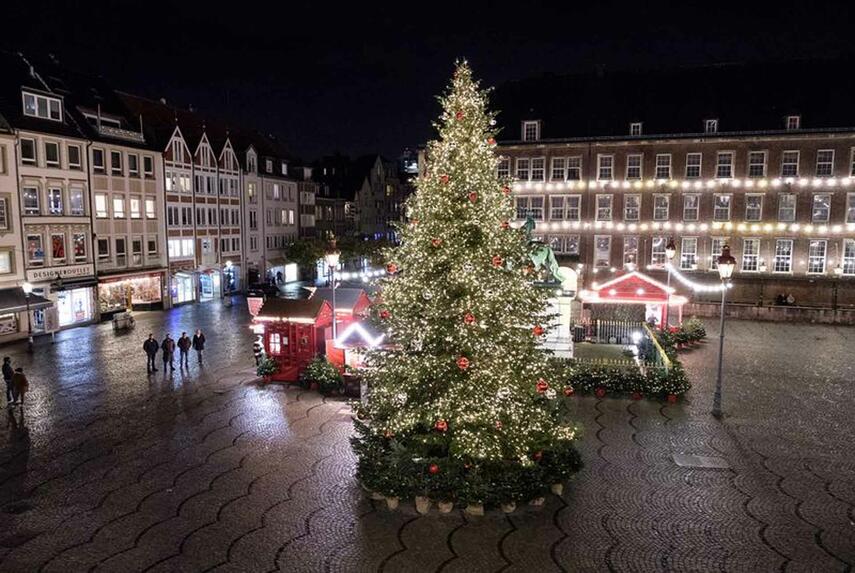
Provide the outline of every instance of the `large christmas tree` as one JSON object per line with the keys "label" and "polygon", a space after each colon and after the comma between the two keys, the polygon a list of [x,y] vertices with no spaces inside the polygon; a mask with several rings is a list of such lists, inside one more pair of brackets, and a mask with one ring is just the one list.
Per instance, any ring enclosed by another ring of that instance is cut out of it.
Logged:
{"label": "large christmas tree", "polygon": [[454,500],[475,503],[502,503],[535,498],[577,470],[580,462],[572,443],[576,428],[561,419],[560,389],[553,383],[546,356],[536,343],[547,327],[545,294],[531,284],[530,246],[524,232],[508,225],[513,212],[509,180],[498,177],[493,114],[487,111],[487,93],[478,87],[466,62],[457,65],[450,88],[440,99],[444,111],[437,126],[440,139],[427,144],[427,162],[416,182],[417,191],[406,204],[409,221],[401,231],[401,245],[390,252],[376,317],[396,347],[369,356],[370,399],[352,444],[359,458],[358,476],[365,487],[391,497],[427,496],[438,501]]}

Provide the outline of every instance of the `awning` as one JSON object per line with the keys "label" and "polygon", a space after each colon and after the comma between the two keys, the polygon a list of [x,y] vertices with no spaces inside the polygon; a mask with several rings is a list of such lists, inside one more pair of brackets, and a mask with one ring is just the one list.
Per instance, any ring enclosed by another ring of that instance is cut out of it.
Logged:
{"label": "awning", "polygon": [[55,281],[51,283],[51,291],[63,291],[96,286],[98,283],[97,279],[93,278],[81,278],[83,279]]}
{"label": "awning", "polygon": [[[0,313],[10,313],[23,312],[27,310],[27,297],[21,287],[12,287],[14,288],[0,289]],[[32,310],[46,308],[52,306],[53,302],[41,296],[31,293],[29,296],[29,308]]]}

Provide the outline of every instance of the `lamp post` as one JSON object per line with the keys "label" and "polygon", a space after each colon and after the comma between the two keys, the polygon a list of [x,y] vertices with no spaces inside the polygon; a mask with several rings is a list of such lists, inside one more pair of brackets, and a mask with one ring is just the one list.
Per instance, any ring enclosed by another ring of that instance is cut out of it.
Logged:
{"label": "lamp post", "polygon": [[668,270],[667,279],[667,296],[664,317],[664,328],[668,329],[669,325],[670,297],[671,291],[670,287],[672,262],[676,254],[676,247],[672,236],[666,245],[665,252],[668,263],[667,266]]}
{"label": "lamp post", "polygon": [[730,252],[730,247],[725,244],[722,248],[722,252],[718,259],[718,270],[721,281],[721,308],[718,363],[716,384],[713,402],[712,415],[716,418],[722,418],[722,410],[721,406],[723,354],[723,350],[725,331],[725,304],[728,281],[731,277],[737,262]]}
{"label": "lamp post", "polygon": [[33,346],[32,323],[30,311],[30,296],[33,290],[33,285],[28,282],[23,282],[22,289],[25,295],[27,312],[28,332],[28,342],[27,353],[33,353]]}
{"label": "lamp post", "polygon": [[336,323],[337,322],[336,315],[335,290],[336,290],[335,271],[339,263],[340,253],[335,247],[335,241],[331,241],[331,249],[325,254],[325,260],[329,268],[332,293],[332,312],[333,316],[332,321],[332,331],[333,339],[335,340],[337,336]]}

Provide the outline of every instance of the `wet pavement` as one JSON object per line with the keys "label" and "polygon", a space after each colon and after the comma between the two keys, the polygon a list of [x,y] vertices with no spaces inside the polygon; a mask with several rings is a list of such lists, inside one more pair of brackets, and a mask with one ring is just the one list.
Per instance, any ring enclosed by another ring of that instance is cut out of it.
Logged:
{"label": "wet pavement", "polygon": [[[345,402],[282,386],[259,386],[254,376],[246,306],[205,303],[161,313],[137,313],[137,330],[118,336],[105,324],[62,332],[55,341],[39,340],[31,358],[22,343],[1,349],[29,374],[32,388],[23,417],[9,414],[0,435],[0,571],[518,571],[849,571],[855,561],[855,422],[854,328],[731,321],[728,332],[723,422],[709,417],[717,347],[714,340],[684,354],[683,361],[696,384],[686,402],[674,405],[619,399],[576,398],[569,403],[584,431],[579,445],[587,465],[560,497],[550,495],[542,507],[526,506],[509,515],[492,512],[481,518],[455,513],[420,516],[408,502],[392,513],[380,502],[368,500],[353,479],[349,410]],[[140,345],[150,329],[159,339],[166,328],[175,336],[201,326],[209,339],[205,365],[147,377]],[[726,467],[700,468],[674,462],[677,454],[704,456]]]}

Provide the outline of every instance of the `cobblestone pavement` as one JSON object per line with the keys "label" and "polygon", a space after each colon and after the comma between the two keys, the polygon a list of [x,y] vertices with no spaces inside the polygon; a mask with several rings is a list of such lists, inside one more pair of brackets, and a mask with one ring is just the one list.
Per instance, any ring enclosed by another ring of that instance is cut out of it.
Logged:
{"label": "cobblestone pavement", "polygon": [[[709,417],[717,345],[712,340],[683,356],[696,385],[686,402],[675,405],[617,399],[576,398],[570,404],[584,432],[579,444],[587,465],[561,497],[550,496],[543,507],[525,507],[508,516],[494,512],[478,519],[459,512],[419,516],[408,503],[395,512],[367,499],[352,478],[354,460],[347,443],[351,430],[347,404],[293,388],[256,385],[251,367],[250,333],[244,304],[225,309],[212,303],[141,315],[135,332],[117,337],[106,324],[63,332],[53,344],[42,339],[32,359],[20,344],[2,349],[30,374],[33,388],[23,417],[9,415],[0,436],[0,566],[2,571],[469,571],[850,571],[855,560],[855,488],[853,360],[855,329],[732,321],[728,326],[724,421]],[[210,349],[204,365],[146,378],[140,346],[147,331],[180,333],[198,326],[207,331]],[[699,469],[676,466],[672,456],[683,453],[725,458],[729,469]]]}

